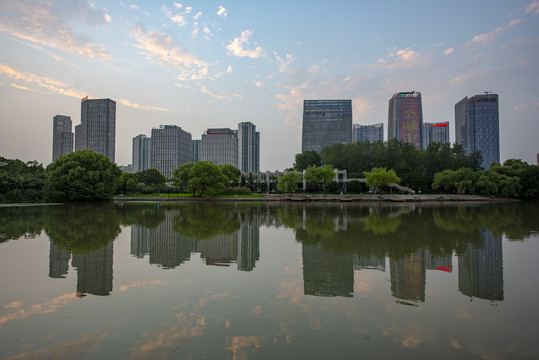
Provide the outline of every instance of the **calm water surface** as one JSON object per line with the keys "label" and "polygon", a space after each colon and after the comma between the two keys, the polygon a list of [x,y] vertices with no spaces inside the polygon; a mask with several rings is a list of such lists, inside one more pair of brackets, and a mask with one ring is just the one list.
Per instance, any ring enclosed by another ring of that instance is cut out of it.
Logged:
{"label": "calm water surface", "polygon": [[277,359],[377,358],[424,359],[530,359],[539,357],[539,278],[536,265],[539,254],[539,204],[397,204],[393,203],[355,204],[183,203],[170,204],[142,203],[0,207],[0,358],[11,359]]}

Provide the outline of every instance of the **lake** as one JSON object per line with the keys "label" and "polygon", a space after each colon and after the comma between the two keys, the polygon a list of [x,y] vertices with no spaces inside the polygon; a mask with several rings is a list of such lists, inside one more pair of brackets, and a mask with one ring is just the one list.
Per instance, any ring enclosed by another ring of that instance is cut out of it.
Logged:
{"label": "lake", "polygon": [[121,203],[36,206],[9,206],[0,208],[0,359],[299,359],[357,358],[442,359],[530,359],[539,357],[539,280],[536,263],[539,252],[539,204],[529,203],[298,203],[171,202],[163,203]]}

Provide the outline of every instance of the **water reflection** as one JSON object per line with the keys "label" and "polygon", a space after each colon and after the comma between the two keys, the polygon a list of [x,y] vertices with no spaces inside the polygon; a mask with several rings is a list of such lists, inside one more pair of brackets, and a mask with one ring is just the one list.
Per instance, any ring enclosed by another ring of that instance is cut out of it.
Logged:
{"label": "water reflection", "polygon": [[537,220],[539,213],[536,204],[501,204],[497,205],[457,204],[394,204],[388,203],[366,204],[290,204],[260,203],[256,204],[194,203],[134,203],[112,204],[74,204],[61,206],[0,208],[0,243],[21,238],[38,236],[44,231],[51,241],[49,252],[49,277],[62,279],[68,275],[70,261],[77,274],[77,295],[111,295],[113,288],[113,269],[114,241],[124,227],[130,228],[130,254],[139,260],[148,257],[148,264],[165,269],[177,269],[197,253],[207,266],[235,266],[238,271],[253,271],[260,260],[260,227],[287,228],[294,232],[296,241],[300,243],[303,272],[303,291],[305,295],[332,297],[354,297],[354,271],[368,269],[385,272],[389,269],[390,293],[399,303],[417,305],[426,301],[427,271],[454,272],[453,258],[458,262],[458,290],[464,296],[494,301],[504,301],[502,236],[515,240],[523,240],[539,230]]}

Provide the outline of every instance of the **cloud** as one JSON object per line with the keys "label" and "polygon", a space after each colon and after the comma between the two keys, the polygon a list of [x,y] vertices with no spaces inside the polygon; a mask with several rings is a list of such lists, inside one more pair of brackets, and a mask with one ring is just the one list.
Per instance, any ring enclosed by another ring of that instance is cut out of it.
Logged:
{"label": "cloud", "polygon": [[138,25],[133,29],[132,34],[136,41],[135,46],[141,50],[148,60],[181,71],[181,73],[178,78],[181,80],[192,79],[200,79],[208,77],[207,63],[198,59],[192,54],[178,45],[172,37],[164,32],[154,31],[147,31],[142,25]]}
{"label": "cloud", "polygon": [[259,81],[253,81],[254,85],[259,88],[262,86],[263,86],[263,82]]}
{"label": "cloud", "polygon": [[194,20],[198,20],[202,15],[202,12],[198,12],[193,18]]}
{"label": "cloud", "polygon": [[274,55],[277,61],[280,65],[279,66],[279,72],[284,72],[288,71],[289,67],[289,66],[294,60],[294,56],[291,54],[286,54],[284,61],[281,57],[278,56],[277,52],[273,52]]}
{"label": "cloud", "polygon": [[509,23],[503,26],[497,28],[491,32],[477,35],[464,46],[469,46],[477,44],[485,44],[490,42],[503,32],[511,28],[522,21],[522,19],[517,19],[509,21]]}
{"label": "cloud", "polygon": [[236,94],[228,95],[226,92],[222,91],[221,94],[217,94],[213,92],[203,85],[201,88],[201,92],[215,98],[225,100],[231,101],[235,98],[241,98],[242,96],[238,94]]}
{"label": "cloud", "polygon": [[171,16],[171,21],[172,21],[177,24],[177,25],[181,27],[185,25],[186,25],[186,20],[185,22],[184,16],[178,14],[172,17]]}
{"label": "cloud", "polygon": [[243,48],[244,44],[248,44],[249,40],[253,33],[252,31],[248,30],[242,32],[241,36],[237,37],[226,46],[228,53],[226,54],[233,56],[255,58],[260,58],[262,55],[262,47],[257,47],[253,50],[248,50]]}
{"label": "cloud", "polygon": [[217,15],[222,17],[225,18],[227,17],[227,9],[222,6],[219,6],[218,8],[219,10],[217,11]]}
{"label": "cloud", "polygon": [[153,106],[137,104],[138,103],[133,103],[128,100],[122,99],[118,100],[116,100],[117,102],[129,107],[132,107],[141,110],[151,111],[158,112],[167,112],[171,110],[167,109]]}
{"label": "cloud", "polygon": [[534,13],[534,15],[538,15],[539,13],[539,1],[534,1],[525,7],[525,13]]}
{"label": "cloud", "polygon": [[72,30],[64,19],[82,18],[91,25],[107,25],[107,15],[82,2],[61,1],[47,2],[27,0],[19,1],[4,1],[0,3],[0,31],[6,32],[20,39],[84,56],[104,60],[112,59],[103,46],[76,34]]}
{"label": "cloud", "polygon": [[14,84],[16,83],[11,83],[10,86],[12,86],[12,87],[17,89],[24,90],[32,92],[39,92],[36,90],[32,89],[25,86]]}
{"label": "cloud", "polygon": [[230,74],[231,72],[232,74],[233,68],[232,70],[232,66],[229,65],[226,71],[226,72]]}
{"label": "cloud", "polygon": [[448,55],[453,53],[454,51],[454,49],[452,48],[448,48],[444,51],[444,55]]}

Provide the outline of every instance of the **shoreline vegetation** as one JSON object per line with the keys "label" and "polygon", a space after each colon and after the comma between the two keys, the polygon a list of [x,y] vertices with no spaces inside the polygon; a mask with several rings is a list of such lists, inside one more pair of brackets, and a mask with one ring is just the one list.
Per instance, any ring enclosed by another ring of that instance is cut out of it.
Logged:
{"label": "shoreline vegetation", "polygon": [[480,167],[481,153],[465,155],[461,145],[433,143],[425,150],[417,149],[411,144],[391,140],[387,142],[343,144],[337,144],[324,148],[320,154],[312,150],[297,154],[294,167],[273,173],[243,173],[233,165],[219,165],[206,161],[184,164],[175,169],[171,178],[166,178],[156,169],[149,169],[136,173],[122,173],[116,164],[107,157],[91,150],[80,150],[60,157],[46,167],[34,161],[25,162],[0,157],[0,203],[86,202],[119,199],[157,199],[219,201],[284,201],[392,201],[396,202],[413,201],[492,201],[504,199],[539,200],[539,166],[511,158],[502,164],[493,163],[486,171]]}

